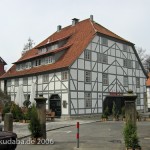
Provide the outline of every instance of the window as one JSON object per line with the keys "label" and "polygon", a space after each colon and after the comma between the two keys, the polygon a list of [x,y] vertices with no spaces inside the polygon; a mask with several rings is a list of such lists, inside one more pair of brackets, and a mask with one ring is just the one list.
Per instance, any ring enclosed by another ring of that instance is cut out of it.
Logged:
{"label": "window", "polygon": [[43,77],[43,83],[45,83],[49,82],[49,74],[44,74],[46,75],[43,75],[42,79]]}
{"label": "window", "polygon": [[141,104],[140,97],[140,93],[137,93],[137,95],[136,104],[139,105]]}
{"label": "window", "polygon": [[133,62],[130,60],[128,60],[128,68],[133,68]]}
{"label": "window", "polygon": [[105,46],[108,46],[108,39],[107,39],[103,37],[101,39],[101,44]]}
{"label": "window", "polygon": [[11,79],[7,80],[7,85],[8,87],[11,86],[11,80],[9,80]]}
{"label": "window", "polygon": [[19,86],[19,79],[17,79],[19,78],[15,79],[15,86]]}
{"label": "window", "polygon": [[107,63],[108,63],[108,56],[105,54],[98,53],[98,62]]}
{"label": "window", "polygon": [[138,87],[139,89],[140,85],[140,78],[138,77],[136,77],[136,87]]}
{"label": "window", "polygon": [[123,62],[124,67],[127,67],[128,66],[128,62],[127,59],[124,59]]}
{"label": "window", "polygon": [[90,83],[91,81],[91,72],[89,71],[85,71],[85,83]]}
{"label": "window", "polygon": [[124,86],[128,86],[128,77],[126,76],[124,76]]}
{"label": "window", "polygon": [[135,61],[135,68],[138,69],[139,69],[139,65],[138,61]]}
{"label": "window", "polygon": [[68,78],[68,73],[69,72],[66,71],[62,72],[61,76],[62,80],[67,80]]}
{"label": "window", "polygon": [[28,78],[26,77],[24,78],[23,79],[23,85],[27,85],[28,83]]}
{"label": "window", "polygon": [[103,85],[108,85],[108,74],[103,74],[102,78],[103,80]]}
{"label": "window", "polygon": [[87,92],[89,93],[85,93],[85,108],[91,108],[92,106],[92,104],[91,93]]}
{"label": "window", "polygon": [[85,52],[85,59],[87,60],[91,60],[91,51],[87,50]]}
{"label": "window", "polygon": [[127,45],[123,44],[123,50],[126,51],[127,51]]}
{"label": "window", "polygon": [[54,58],[53,60],[54,57],[53,56],[49,56],[48,59],[48,64],[50,64],[54,62]]}
{"label": "window", "polygon": [[20,69],[20,64],[18,64],[16,65],[16,69],[18,72],[21,68]]}

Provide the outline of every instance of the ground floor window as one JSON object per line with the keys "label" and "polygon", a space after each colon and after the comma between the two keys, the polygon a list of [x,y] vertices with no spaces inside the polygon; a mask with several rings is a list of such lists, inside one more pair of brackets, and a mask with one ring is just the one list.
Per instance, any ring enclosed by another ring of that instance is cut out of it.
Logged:
{"label": "ground floor window", "polygon": [[92,107],[92,103],[91,94],[92,93],[89,92],[85,93],[85,108],[91,108]]}
{"label": "ground floor window", "polygon": [[137,95],[136,104],[139,105],[141,104],[140,95],[140,93],[137,93]]}

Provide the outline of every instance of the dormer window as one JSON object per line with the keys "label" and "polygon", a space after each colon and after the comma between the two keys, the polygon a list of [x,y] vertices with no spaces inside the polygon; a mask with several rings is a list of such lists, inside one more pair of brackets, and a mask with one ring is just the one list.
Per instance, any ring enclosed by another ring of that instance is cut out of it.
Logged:
{"label": "dormer window", "polygon": [[47,52],[47,48],[43,48],[39,49],[39,54],[46,53]]}

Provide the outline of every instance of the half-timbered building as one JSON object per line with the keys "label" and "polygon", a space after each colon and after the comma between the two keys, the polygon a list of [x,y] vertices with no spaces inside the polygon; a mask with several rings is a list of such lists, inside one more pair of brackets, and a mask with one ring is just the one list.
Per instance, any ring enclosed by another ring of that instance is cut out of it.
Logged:
{"label": "half-timbered building", "polygon": [[80,21],[76,18],[72,19],[72,24],[63,28],[59,25],[57,31],[32,49],[23,54],[21,58],[17,61],[14,64],[1,78],[1,89],[5,91],[10,95],[12,100],[15,100],[16,93],[19,85],[23,85],[23,90],[25,97],[30,96],[32,83],[35,83],[36,87],[36,95],[41,94],[48,99],[47,102],[47,109],[55,109],[57,116],[71,116],[92,115],[101,114],[104,107],[108,106],[112,107],[112,102],[115,101],[119,104],[117,106],[121,108],[123,105],[123,100],[122,95],[130,89],[132,89],[138,96],[136,103],[137,109],[143,111],[144,107],[144,95],[146,91],[145,81],[146,77],[143,67],[134,46],[134,44],[117,35],[94,21],[91,15],[90,18],[82,21]]}

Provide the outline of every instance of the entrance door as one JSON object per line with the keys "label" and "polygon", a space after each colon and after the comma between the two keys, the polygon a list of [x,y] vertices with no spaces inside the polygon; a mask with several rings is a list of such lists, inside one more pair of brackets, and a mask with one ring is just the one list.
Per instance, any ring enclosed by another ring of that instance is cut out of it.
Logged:
{"label": "entrance door", "polygon": [[121,110],[123,106],[124,108],[125,104],[123,97],[119,96],[107,96],[104,101],[103,104],[103,112],[106,108],[107,106],[109,109],[110,115],[112,113],[113,103],[113,101],[116,105],[116,108],[119,113],[121,113]]}
{"label": "entrance door", "polygon": [[55,94],[51,96],[49,100],[49,109],[50,109],[55,112],[55,116],[60,117],[61,115],[61,100],[58,94]]}

